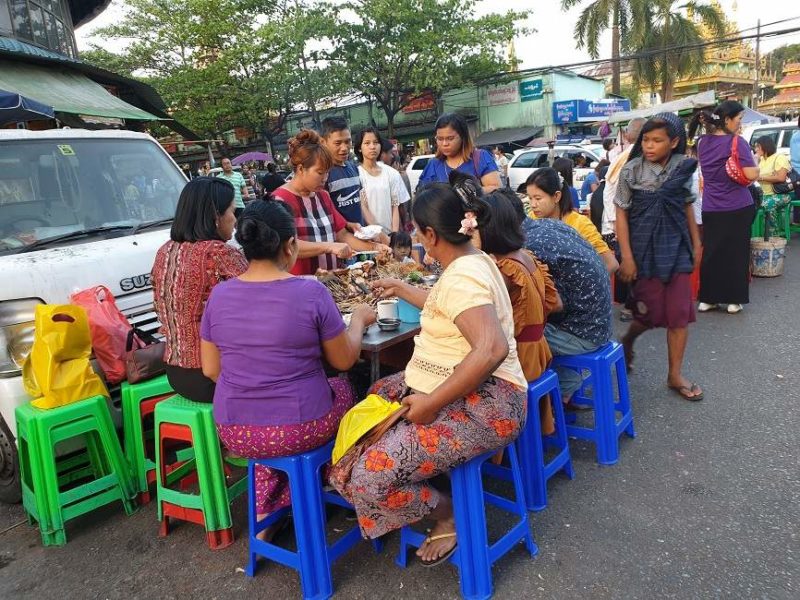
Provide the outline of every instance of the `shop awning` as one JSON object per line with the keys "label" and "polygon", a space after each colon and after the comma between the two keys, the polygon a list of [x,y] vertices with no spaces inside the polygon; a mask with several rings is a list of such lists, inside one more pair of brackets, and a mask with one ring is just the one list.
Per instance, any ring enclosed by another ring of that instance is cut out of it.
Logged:
{"label": "shop awning", "polygon": [[646,118],[660,113],[671,112],[679,113],[681,111],[712,106],[716,104],[716,96],[713,90],[704,92],[676,100],[636,110],[615,113],[610,116],[608,120],[610,124],[623,123],[628,122],[635,118]]}
{"label": "shop awning", "polygon": [[53,108],[56,112],[99,117],[148,121],[161,119],[124,101],[108,92],[104,87],[79,72],[61,68],[55,68],[2,60],[0,64],[0,89],[21,94]]}
{"label": "shop awning", "polygon": [[507,144],[516,144],[523,146],[532,139],[542,134],[545,129],[542,127],[530,126],[528,127],[510,128],[498,129],[481,133],[475,141],[475,145],[480,147],[487,146]]}

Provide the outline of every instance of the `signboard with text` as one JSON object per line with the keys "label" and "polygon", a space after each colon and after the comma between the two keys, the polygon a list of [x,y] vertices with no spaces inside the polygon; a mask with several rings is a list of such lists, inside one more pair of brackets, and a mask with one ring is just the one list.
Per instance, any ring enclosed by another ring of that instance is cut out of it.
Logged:
{"label": "signboard with text", "polygon": [[523,81],[519,83],[519,94],[520,100],[524,102],[533,100],[542,99],[544,90],[543,81],[542,79]]}
{"label": "signboard with text", "polygon": [[421,94],[411,98],[410,102],[402,108],[402,112],[407,114],[410,113],[434,110],[436,106],[436,101],[432,92],[425,92]]}
{"label": "signboard with text", "polygon": [[626,99],[603,99],[594,101],[584,100],[570,100],[552,103],[553,123],[592,122],[606,120],[615,112],[630,111],[630,101]]}
{"label": "signboard with text", "polygon": [[568,100],[570,101],[555,102],[552,104],[553,122],[556,123],[564,123],[575,122],[577,119],[577,100]]}
{"label": "signboard with text", "polygon": [[492,87],[487,89],[488,106],[496,106],[514,103],[518,102],[520,99],[520,86],[516,83]]}

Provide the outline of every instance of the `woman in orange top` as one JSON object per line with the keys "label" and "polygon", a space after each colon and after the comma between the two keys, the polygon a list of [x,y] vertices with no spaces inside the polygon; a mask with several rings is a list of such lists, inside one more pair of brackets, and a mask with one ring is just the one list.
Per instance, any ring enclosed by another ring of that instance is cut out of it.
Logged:
{"label": "woman in orange top", "polygon": [[[524,249],[525,237],[521,228],[521,223],[509,191],[497,190],[484,198],[491,208],[491,217],[479,229],[480,238],[479,243],[481,249],[494,257],[508,289],[512,306],[517,350],[526,380],[532,382],[544,372],[553,358],[543,332],[547,316],[562,309],[563,305],[546,265],[536,260],[533,254]],[[543,433],[550,434],[554,432],[554,422],[550,403],[544,398],[539,407]]]}

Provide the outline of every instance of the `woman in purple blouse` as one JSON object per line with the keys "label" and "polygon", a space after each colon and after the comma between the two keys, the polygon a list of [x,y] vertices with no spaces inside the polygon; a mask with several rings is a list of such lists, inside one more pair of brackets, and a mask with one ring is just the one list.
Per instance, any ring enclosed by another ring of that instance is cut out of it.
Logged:
{"label": "woman in purple blouse", "polygon": [[[254,201],[245,208],[238,223],[236,237],[250,266],[242,275],[217,285],[213,290],[206,305],[201,324],[201,361],[204,374],[216,382],[214,397],[214,415],[222,443],[234,453],[247,458],[286,456],[320,447],[336,435],[340,419],[353,403],[353,392],[346,379],[325,377],[322,359],[338,370],[347,371],[359,357],[363,332],[375,319],[375,312],[365,304],[356,309],[347,328],[328,290],[316,280],[292,276],[289,272],[298,256],[294,218],[281,202]],[[256,490],[259,520],[290,503],[288,481],[283,473],[259,467],[256,472]],[[274,527],[263,532],[266,540],[274,534]]]}
{"label": "woman in purple blouse", "polygon": [[731,179],[726,170],[726,163],[731,155],[734,141],[737,145],[739,162],[746,177],[752,182],[758,178],[759,171],[747,142],[738,133],[745,107],[736,101],[723,101],[713,111],[701,111],[694,118],[688,131],[691,139],[701,124],[707,133],[697,140],[697,152],[703,180],[702,206],[703,238],[703,254],[700,270],[699,311],[703,312],[726,305],[728,314],[740,312],[749,299],[750,232],[756,209],[749,189]]}

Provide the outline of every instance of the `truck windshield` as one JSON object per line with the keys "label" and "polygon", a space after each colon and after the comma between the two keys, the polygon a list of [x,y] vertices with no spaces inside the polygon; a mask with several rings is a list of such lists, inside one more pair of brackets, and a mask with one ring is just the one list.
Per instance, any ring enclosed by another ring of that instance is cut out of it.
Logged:
{"label": "truck windshield", "polygon": [[20,140],[0,143],[0,255],[16,251],[50,238],[65,237],[74,232],[108,229],[135,232],[144,224],[171,218],[174,214],[180,193],[186,181],[181,172],[154,142],[142,139],[94,139]]}

